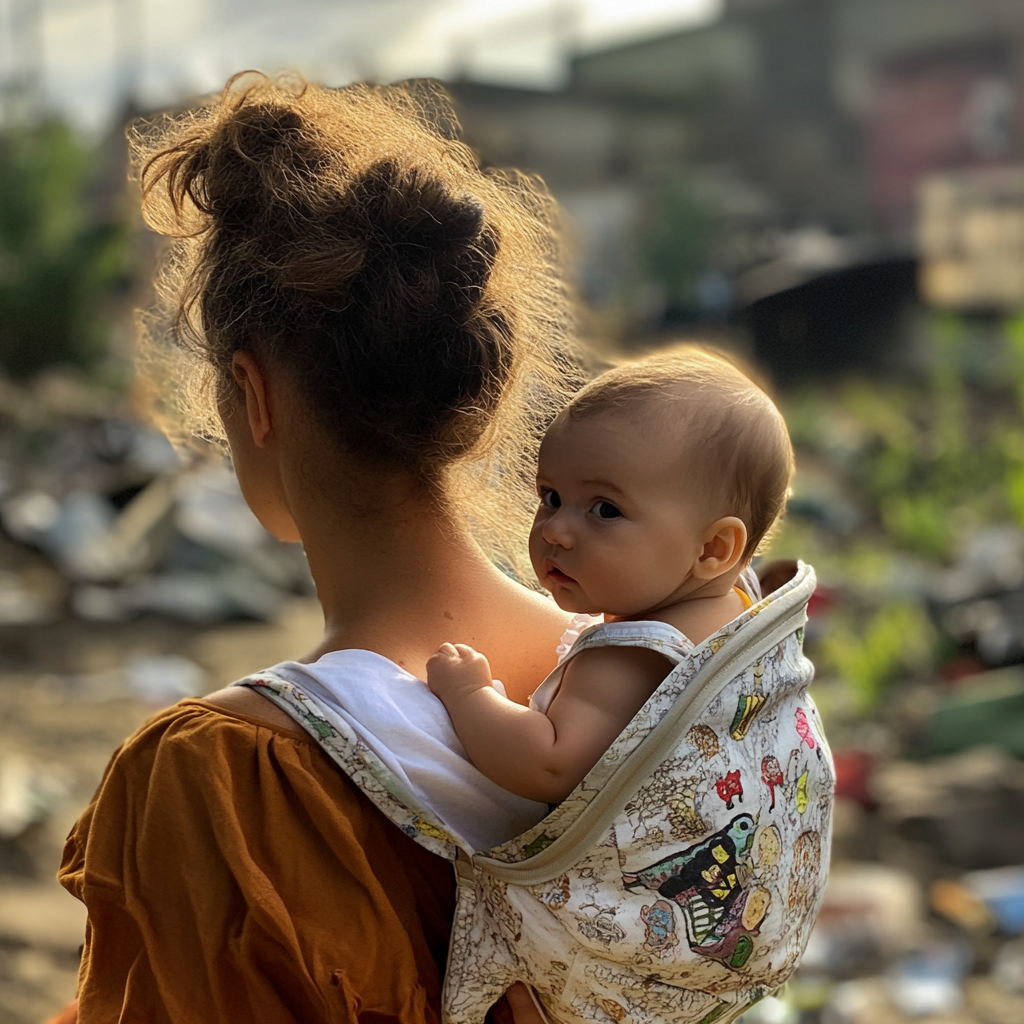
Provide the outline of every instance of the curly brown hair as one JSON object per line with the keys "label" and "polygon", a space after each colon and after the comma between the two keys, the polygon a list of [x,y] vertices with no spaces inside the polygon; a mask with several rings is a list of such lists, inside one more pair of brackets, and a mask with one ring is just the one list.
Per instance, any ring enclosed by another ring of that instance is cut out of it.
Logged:
{"label": "curly brown hair", "polygon": [[547,423],[584,379],[572,341],[572,305],[563,277],[556,205],[538,180],[515,173],[482,170],[470,149],[458,140],[456,119],[442,89],[428,82],[324,88],[299,79],[246,72],[231,79],[220,97],[194,110],[134,126],[131,140],[146,223],[171,240],[157,276],[158,305],[144,318],[140,357],[159,377],[163,419],[201,436],[223,439],[217,404],[236,389],[230,368],[235,351],[250,350],[290,375],[323,425],[349,456],[371,467],[404,471],[452,511],[468,515],[486,547],[516,567],[525,565],[522,542],[535,501],[533,478],[536,449]]}

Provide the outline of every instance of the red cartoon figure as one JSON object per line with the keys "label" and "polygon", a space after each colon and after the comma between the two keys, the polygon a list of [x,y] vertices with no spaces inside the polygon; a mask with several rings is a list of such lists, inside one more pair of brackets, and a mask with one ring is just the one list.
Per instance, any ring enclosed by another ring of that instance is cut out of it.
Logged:
{"label": "red cartoon figure", "polygon": [[742,802],[743,790],[739,769],[727,773],[724,777],[717,780],[715,784],[719,797],[726,802],[726,809],[732,810],[734,796]]}
{"label": "red cartoon figure", "polygon": [[811,750],[816,749],[816,742],[812,734],[809,722],[803,709],[798,707],[795,712],[795,728],[802,741],[806,743]]}
{"label": "red cartoon figure", "polygon": [[779,761],[774,755],[769,755],[762,758],[761,769],[761,779],[769,788],[771,795],[770,811],[775,809],[775,787],[784,784],[784,778]]}

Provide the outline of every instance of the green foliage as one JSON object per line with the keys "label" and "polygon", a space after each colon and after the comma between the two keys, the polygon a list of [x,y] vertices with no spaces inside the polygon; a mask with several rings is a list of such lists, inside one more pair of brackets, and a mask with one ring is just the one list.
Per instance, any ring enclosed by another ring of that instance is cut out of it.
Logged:
{"label": "green foliage", "polygon": [[680,173],[665,181],[654,197],[647,227],[640,240],[640,265],[647,279],[661,285],[670,304],[688,309],[696,304],[697,281],[708,266],[709,257],[717,232],[717,217],[708,202],[703,199],[692,180]]}
{"label": "green foliage", "polygon": [[[952,561],[961,542],[980,525],[1014,522],[1024,527],[1024,315],[994,327],[942,314],[925,323],[924,372],[915,378],[846,381],[834,387],[791,395],[784,409],[798,453],[797,495],[801,495],[801,465],[811,482],[803,493],[813,493],[816,478],[822,510],[786,522],[771,552],[780,557],[801,557],[815,565],[821,578],[840,594],[838,605],[828,612],[810,655],[822,671],[843,682],[854,710],[864,715],[878,711],[891,683],[932,669],[941,656],[939,635],[928,618],[923,593],[931,567]],[[845,534],[828,526],[828,501],[847,500],[861,515],[856,530]]]}
{"label": "green foliage", "polygon": [[1013,520],[1024,524],[1024,355],[1024,321],[1012,320],[998,338],[999,386],[977,386],[967,380],[976,344],[964,323],[948,315],[933,320],[928,372],[919,384],[859,380],[844,383],[834,395],[810,394],[796,398],[790,420],[796,442],[840,463],[840,472],[887,545],[940,561],[951,555],[965,524]]}
{"label": "green foliage", "polygon": [[25,377],[55,362],[85,366],[103,354],[106,340],[104,300],[125,275],[126,233],[123,223],[98,217],[88,201],[88,190],[97,172],[97,155],[74,136],[66,125],[53,119],[36,125],[6,127],[0,135],[0,363],[12,376]]}
{"label": "green foliage", "polygon": [[894,602],[883,605],[865,618],[851,613],[837,613],[833,616],[827,633],[818,643],[816,656],[822,667],[846,680],[856,711],[865,714],[876,710],[887,686],[901,675],[912,673],[929,664],[936,641],[935,632],[924,609],[918,604],[911,602]]}

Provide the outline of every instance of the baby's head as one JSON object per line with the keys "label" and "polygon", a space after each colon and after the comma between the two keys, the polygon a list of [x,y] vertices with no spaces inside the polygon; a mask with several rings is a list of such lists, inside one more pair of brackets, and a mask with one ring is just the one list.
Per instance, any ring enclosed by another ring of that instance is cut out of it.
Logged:
{"label": "baby's head", "polygon": [[658,610],[687,597],[727,591],[766,538],[784,509],[793,467],[793,453],[783,418],[769,397],[726,358],[696,347],[684,346],[609,370],[584,388],[552,424],[541,447],[537,477],[541,501],[530,540],[531,559],[540,580],[564,609],[631,616]]}

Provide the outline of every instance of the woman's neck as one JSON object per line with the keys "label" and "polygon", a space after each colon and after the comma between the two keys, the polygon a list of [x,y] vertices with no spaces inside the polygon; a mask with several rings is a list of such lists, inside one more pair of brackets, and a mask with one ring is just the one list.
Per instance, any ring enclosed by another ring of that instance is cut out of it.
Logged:
{"label": "woman's neck", "polygon": [[397,622],[416,623],[425,613],[464,600],[488,573],[489,562],[465,531],[445,523],[441,517],[399,508],[371,515],[338,512],[330,519],[317,515],[299,526],[325,618],[325,635],[320,651],[356,646],[354,639],[382,632],[378,624]]}
{"label": "woman's neck", "polygon": [[526,697],[554,665],[554,647],[566,616],[555,605],[512,581],[496,567],[463,526],[423,507],[423,503],[408,501],[371,515],[346,509],[337,501],[296,518],[325,616],[324,640],[306,659],[311,661],[335,649],[360,648],[381,654],[423,679],[426,659],[444,642],[469,643],[490,657],[495,676],[505,682],[513,699]]}

